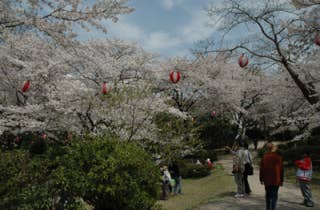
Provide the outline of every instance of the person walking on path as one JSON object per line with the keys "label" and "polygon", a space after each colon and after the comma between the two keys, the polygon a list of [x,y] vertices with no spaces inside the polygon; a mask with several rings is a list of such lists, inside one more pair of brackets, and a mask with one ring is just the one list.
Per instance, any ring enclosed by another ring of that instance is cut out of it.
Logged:
{"label": "person walking on path", "polygon": [[243,175],[245,168],[244,164],[245,156],[244,147],[243,142],[240,142],[238,146],[236,146],[234,150],[227,146],[226,149],[230,151],[234,156],[233,165],[233,169],[232,173],[234,174],[234,178],[237,186],[237,192],[235,195],[236,198],[243,198],[245,193],[245,191]]}
{"label": "person walking on path", "polygon": [[268,143],[266,146],[267,152],[263,157],[261,160],[260,167],[260,182],[265,185],[266,197],[265,195],[266,201],[266,210],[275,210],[278,198],[278,193],[279,187],[283,185],[283,159],[280,155],[276,153],[277,147],[272,144],[273,143]]}
{"label": "person walking on path", "polygon": [[253,175],[253,169],[252,156],[249,150],[248,149],[248,145],[249,144],[245,143],[244,144],[245,161],[244,159],[245,166],[245,170],[243,176],[244,181],[245,193],[248,195],[250,195],[251,191],[250,186],[248,180],[248,175]]}
{"label": "person walking on path", "polygon": [[304,153],[302,158],[301,160],[297,160],[296,159],[295,164],[298,168],[296,174],[297,178],[299,181],[301,191],[304,198],[303,205],[304,205],[308,207],[313,207],[314,204],[312,198],[312,194],[310,184],[312,177],[312,163],[311,158],[310,158],[308,153]]}
{"label": "person walking on path", "polygon": [[183,193],[181,192],[182,188],[181,183],[182,178],[180,174],[180,170],[177,162],[176,161],[172,161],[174,162],[169,166],[169,171],[171,172],[172,176],[175,181],[174,188],[173,187],[173,192],[175,195]]}

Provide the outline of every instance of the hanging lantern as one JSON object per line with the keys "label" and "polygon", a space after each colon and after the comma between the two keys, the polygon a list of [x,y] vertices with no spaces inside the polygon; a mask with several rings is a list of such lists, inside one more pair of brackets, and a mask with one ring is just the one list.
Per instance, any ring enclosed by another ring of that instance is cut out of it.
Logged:
{"label": "hanging lantern", "polygon": [[320,37],[318,32],[315,36],[315,44],[319,46],[320,46]]}
{"label": "hanging lantern", "polygon": [[211,114],[212,117],[216,117],[217,116],[217,112],[216,111],[212,111]]}
{"label": "hanging lantern", "polygon": [[248,65],[248,58],[244,53],[242,54],[241,55],[238,60],[238,63],[241,68],[243,68]]}
{"label": "hanging lantern", "polygon": [[24,86],[22,88],[22,92],[27,92],[29,90],[30,86],[30,80],[27,80],[24,84]]}
{"label": "hanging lantern", "polygon": [[42,133],[41,135],[41,139],[45,140],[47,136],[45,133]]}
{"label": "hanging lantern", "polygon": [[102,85],[101,93],[104,95],[110,92],[111,90],[111,86],[108,87],[106,82],[103,82]]}
{"label": "hanging lantern", "polygon": [[181,77],[181,76],[180,72],[171,71],[170,74],[170,79],[173,84],[174,82],[174,84],[179,82]]}

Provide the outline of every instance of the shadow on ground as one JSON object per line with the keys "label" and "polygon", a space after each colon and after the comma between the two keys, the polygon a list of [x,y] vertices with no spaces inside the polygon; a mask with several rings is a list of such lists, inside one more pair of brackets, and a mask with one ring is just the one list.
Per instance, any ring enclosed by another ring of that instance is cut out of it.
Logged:
{"label": "shadow on ground", "polygon": [[[227,192],[220,194],[219,197],[223,197],[223,200],[209,203],[200,207],[196,208],[198,210],[265,210],[265,199],[260,196],[255,196],[255,195],[239,199],[233,197],[234,193],[232,192]],[[301,206],[299,202],[294,202],[289,200],[283,199],[280,198],[277,204],[277,210],[296,210],[315,209],[319,209],[318,205],[312,208],[309,208],[302,205]]]}

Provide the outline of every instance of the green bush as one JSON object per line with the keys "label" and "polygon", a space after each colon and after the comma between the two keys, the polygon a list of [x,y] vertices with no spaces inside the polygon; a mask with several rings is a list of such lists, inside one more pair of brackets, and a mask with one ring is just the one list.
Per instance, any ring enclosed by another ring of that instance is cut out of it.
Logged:
{"label": "green bush", "polygon": [[301,159],[302,155],[306,152],[309,152],[312,160],[320,160],[320,147],[318,144],[317,146],[311,145],[303,145],[305,146],[301,146],[280,151],[283,156],[284,160],[285,161],[286,161],[288,165],[293,165],[293,161],[299,159]]}
{"label": "green bush", "polygon": [[151,209],[158,197],[159,187],[158,183],[159,179],[159,171],[152,161],[150,156],[142,149],[136,145],[131,143],[121,143],[120,140],[110,137],[103,138],[89,138],[82,140],[75,140],[68,146],[52,148],[50,146],[45,153],[40,155],[30,155],[27,150],[13,150],[0,153],[0,209],[84,209],[84,201],[99,210],[102,209]]}
{"label": "green bush", "polygon": [[54,201],[55,194],[58,191],[52,183],[52,172],[51,168],[54,168],[55,161],[50,161],[48,157],[43,155],[31,156],[27,150],[14,150],[12,151],[0,152],[0,169],[1,173],[0,178],[0,209],[47,209],[51,208]]}
{"label": "green bush", "polygon": [[184,160],[179,162],[181,176],[184,178],[197,178],[204,177],[210,174],[210,170],[208,168],[206,164],[197,165],[197,164],[190,162],[192,160]]}
{"label": "green bush", "polygon": [[[90,139],[85,141],[81,141],[71,145],[65,158],[69,167],[61,168],[61,175],[67,179],[73,180],[75,175],[83,183],[75,183],[75,187],[82,193],[82,197],[97,209],[147,209],[153,206],[158,196],[159,169],[153,163],[150,156],[137,146],[133,144],[126,143],[122,143],[118,140],[100,139]],[[61,185],[67,188],[70,187],[62,181],[65,179],[60,179]],[[69,175],[74,172],[74,176]],[[69,191],[74,190],[70,188]]]}
{"label": "green bush", "polygon": [[200,133],[200,138],[203,142],[204,146],[205,149],[209,150],[219,148],[221,148],[229,144],[232,144],[236,135],[237,131],[237,127],[231,124],[230,123],[228,119],[221,118],[217,118],[217,117],[214,118],[207,116],[200,118],[198,122],[201,126]]}
{"label": "green bush", "polygon": [[187,159],[191,159],[196,160],[198,159],[203,161],[207,159],[208,158],[212,161],[216,161],[218,160],[218,156],[216,151],[214,150],[207,150],[203,149],[191,155],[186,156],[185,158]]}

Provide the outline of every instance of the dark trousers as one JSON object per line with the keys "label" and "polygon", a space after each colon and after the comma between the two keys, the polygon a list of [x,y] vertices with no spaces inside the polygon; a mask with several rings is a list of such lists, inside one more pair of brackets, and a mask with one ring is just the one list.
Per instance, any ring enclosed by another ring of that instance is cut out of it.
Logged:
{"label": "dark trousers", "polygon": [[245,172],[243,177],[244,181],[245,191],[246,194],[250,194],[251,192],[250,186],[248,180],[248,176]]}
{"label": "dark trousers", "polygon": [[178,194],[181,194],[181,187],[182,189],[181,185],[181,181],[182,177],[180,176],[178,177],[174,177],[175,182],[174,189],[174,193],[176,194],[180,193]]}
{"label": "dark trousers", "polygon": [[279,186],[267,186],[265,187],[266,193],[266,210],[274,210],[276,209],[276,205],[278,197],[278,194]]}
{"label": "dark trousers", "polygon": [[161,199],[163,200],[167,200],[169,196],[170,191],[169,189],[169,185],[170,185],[169,181],[163,181],[162,184],[162,188]]}
{"label": "dark trousers", "polygon": [[300,185],[300,187],[302,194],[304,198],[304,204],[307,206],[311,207],[313,206],[313,202],[311,189],[310,184],[309,182],[299,181]]}

